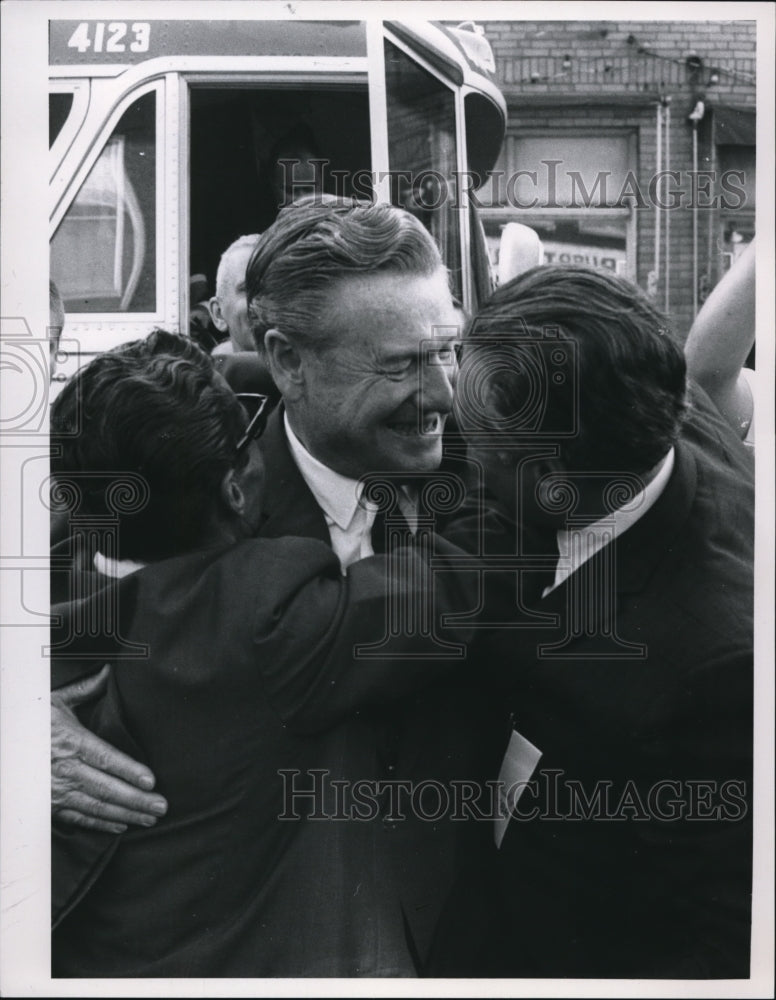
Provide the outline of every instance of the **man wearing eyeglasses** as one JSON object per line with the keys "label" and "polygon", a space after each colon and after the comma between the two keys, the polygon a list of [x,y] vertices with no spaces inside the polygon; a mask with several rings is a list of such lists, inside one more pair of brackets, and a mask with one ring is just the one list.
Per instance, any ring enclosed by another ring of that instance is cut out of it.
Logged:
{"label": "man wearing eyeglasses", "polygon": [[[265,354],[284,403],[271,416],[261,446],[266,470],[259,537],[303,536],[330,545],[343,573],[363,559],[392,546],[391,538],[413,536],[427,512],[419,506],[424,484],[435,477],[443,456],[442,435],[452,406],[461,315],[450,294],[447,274],[433,239],[412,215],[389,206],[359,206],[318,200],[289,207],[262,237],[245,276],[255,339]],[[354,957],[373,974],[388,975],[404,960],[404,924],[410,927],[418,968],[423,964],[447,880],[455,870],[450,844],[433,847],[434,824],[391,823],[363,824],[328,824],[328,852],[341,868],[341,882],[349,887]],[[399,716],[390,712],[370,723],[371,747],[345,755],[345,771],[354,779],[407,775],[407,761],[421,778],[451,777],[464,778],[473,768],[466,744],[474,740],[475,695],[464,704],[460,699],[421,701]],[[138,790],[154,778],[130,759],[113,756],[106,763],[104,745],[82,746],[79,755],[96,761],[88,789],[82,771],[74,782],[62,783],[66,817],[101,825],[108,817],[133,824],[149,813],[152,796]],[[389,536],[377,504],[364,502],[364,476],[383,476],[395,487],[396,515],[404,530]],[[290,684],[280,695],[290,717],[315,715],[317,702],[307,691],[292,694]],[[418,664],[393,665],[395,675],[418,683]],[[356,663],[363,693],[371,666]],[[409,889],[400,906],[397,900],[396,879]],[[381,640],[388,621],[376,626],[372,641]],[[89,801],[74,799],[80,791],[89,791]]]}
{"label": "man wearing eyeglasses", "polygon": [[[358,642],[368,641],[383,626],[385,567],[376,559],[358,562],[344,579],[330,546],[305,538],[251,539],[258,526],[264,465],[257,441],[264,425],[264,399],[236,399],[205,355],[189,341],[161,332],[97,358],[65,386],[52,411],[53,469],[61,496],[80,489],[81,505],[73,513],[92,529],[71,539],[80,575],[67,574],[73,593],[53,609],[54,686],[95,673],[95,638],[113,671],[85,682],[87,689],[107,688],[85,717],[93,733],[133,759],[145,760],[166,792],[156,815],[170,808],[164,822],[143,821],[130,832],[118,812],[99,831],[53,828],[54,976],[134,976],[413,975],[396,901],[365,853],[374,841],[366,823],[315,822],[317,811],[338,809],[337,794],[289,796],[282,774],[340,773],[343,759],[374,767],[375,724],[365,700],[357,717],[335,724],[348,707],[333,707],[321,730],[300,736],[284,722],[284,692],[297,668],[316,660],[334,663],[332,678]],[[358,872],[365,903],[352,897],[345,847],[367,864]],[[91,548],[95,525],[117,511],[117,529]],[[85,620],[99,622],[99,635],[77,626]],[[392,665],[372,663],[371,682]],[[408,673],[395,692],[415,683]]]}

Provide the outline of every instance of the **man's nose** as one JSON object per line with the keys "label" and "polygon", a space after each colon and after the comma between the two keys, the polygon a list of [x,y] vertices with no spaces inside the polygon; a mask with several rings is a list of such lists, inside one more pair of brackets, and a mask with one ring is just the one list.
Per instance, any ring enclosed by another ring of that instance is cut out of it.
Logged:
{"label": "man's nose", "polygon": [[422,404],[424,410],[448,413],[452,408],[455,387],[458,371],[458,365],[454,354],[449,361],[445,355],[432,355],[426,359],[423,369],[421,386]]}

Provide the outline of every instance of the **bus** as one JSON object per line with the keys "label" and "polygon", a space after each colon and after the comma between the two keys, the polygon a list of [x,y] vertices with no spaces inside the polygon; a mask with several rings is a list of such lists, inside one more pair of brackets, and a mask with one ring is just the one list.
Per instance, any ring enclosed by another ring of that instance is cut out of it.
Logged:
{"label": "bus", "polygon": [[480,26],[468,21],[455,27],[427,22],[316,20],[62,20],[49,21],[50,276],[63,297],[67,319],[54,381],[62,383],[90,357],[158,328],[187,333],[196,299],[212,292],[220,253],[239,235],[262,232],[273,221],[280,205],[309,190],[403,205],[422,220],[439,244],[458,301],[470,313],[491,288],[487,243],[470,195],[484,183],[500,152],[506,125],[506,103],[493,79],[494,57]]}

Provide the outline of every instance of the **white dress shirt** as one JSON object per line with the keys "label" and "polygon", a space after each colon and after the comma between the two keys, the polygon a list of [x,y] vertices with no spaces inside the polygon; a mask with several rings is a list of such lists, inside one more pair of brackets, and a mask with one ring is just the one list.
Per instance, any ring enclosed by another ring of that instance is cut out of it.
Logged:
{"label": "white dress shirt", "polygon": [[546,596],[604,547],[631,527],[650,509],[665,489],[674,467],[675,452],[672,447],[663,460],[657,473],[648,484],[625,505],[604,518],[578,529],[558,529],[557,536],[559,558],[553,584],[545,588],[542,597]]}
{"label": "white dress shirt", "polygon": [[[337,473],[312,456],[296,436],[291,428],[286,414],[284,418],[285,430],[291,454],[302,476],[323,513],[329,530],[332,548],[340,561],[343,573],[351,563],[374,554],[371,537],[372,528],[377,512],[377,507],[368,501],[360,502],[364,484]],[[398,503],[412,531],[416,529],[417,517],[416,504],[402,488],[406,497]]]}

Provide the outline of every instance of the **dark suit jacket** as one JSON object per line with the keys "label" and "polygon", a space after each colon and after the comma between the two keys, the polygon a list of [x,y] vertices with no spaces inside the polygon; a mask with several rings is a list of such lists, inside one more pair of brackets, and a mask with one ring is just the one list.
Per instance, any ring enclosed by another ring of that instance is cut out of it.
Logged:
{"label": "dark suit jacket", "polygon": [[[643,518],[536,605],[557,618],[554,626],[525,633],[501,631],[494,635],[493,657],[515,663],[510,701],[515,729],[543,753],[497,855],[501,913],[494,904],[492,975],[523,977],[732,978],[749,976],[751,877],[753,488],[748,457],[702,394],[694,390],[692,412],[677,447],[675,468],[665,491]],[[448,973],[464,943],[452,920],[433,971]],[[606,601],[596,595],[601,578],[616,573]]]}
{"label": "dark suit jacket", "polygon": [[[66,638],[72,618],[88,615],[82,604],[97,604],[96,622],[111,590],[121,614],[113,641],[116,655],[144,643],[150,650],[150,660],[117,661],[109,696],[98,703],[88,723],[100,736],[151,766],[170,805],[168,816],[152,830],[132,830],[119,839],[56,829],[54,854],[55,968],[60,975],[410,975],[415,973],[419,947],[406,930],[415,913],[427,934],[449,888],[442,878],[416,883],[379,810],[371,821],[322,817],[305,822],[281,822],[283,781],[305,789],[316,779],[326,788],[326,815],[341,813],[329,781],[359,782],[390,778],[396,766],[395,714],[383,704],[427,684],[451,663],[395,663],[391,656],[355,663],[353,645],[378,639],[385,629],[386,572],[394,556],[362,560],[343,578],[331,550],[326,522],[288,453],[279,413],[263,439],[268,487],[261,538],[212,557],[204,553],[151,565],[115,585],[89,571],[72,578],[89,599],[56,607],[54,641]],[[103,636],[80,635],[62,647],[53,668],[57,686],[112,658]],[[469,607],[474,597],[449,573],[436,589],[438,612]],[[421,573],[404,577],[406,595],[424,585]],[[412,856],[425,875],[434,851]],[[399,636],[391,652],[413,647],[414,638]],[[465,644],[471,633],[463,627],[449,637]],[[281,781],[279,770],[300,772]],[[209,856],[220,857],[217,873]],[[309,539],[281,537],[294,532]],[[413,551],[400,558],[419,560]],[[230,844],[227,856],[217,845]]]}
{"label": "dark suit jacket", "polygon": [[[282,707],[289,724],[310,732],[366,705],[371,706],[377,780],[410,782],[414,788],[422,781],[448,782],[452,779],[477,779],[494,764],[490,724],[495,708],[487,690],[473,691],[470,684],[472,667],[470,620],[449,638],[465,638],[462,661],[401,661],[401,649],[395,648],[396,657],[355,664],[350,656],[329,660],[321,672],[309,662],[277,681],[282,688]],[[485,835],[484,827],[453,820],[451,808],[436,823],[417,816],[404,798],[400,819],[391,818],[388,798],[382,800],[379,820],[370,824],[374,838],[373,862],[384,897],[398,901],[409,947],[419,971],[424,968],[435,929],[458,872],[467,864],[479,865],[484,853],[472,845]],[[324,516],[288,450],[281,407],[272,414],[261,442],[267,473],[260,538],[295,534],[331,543]],[[476,608],[476,579],[451,573],[435,577],[435,601],[437,617],[441,608],[436,596],[436,586],[442,586],[443,604],[459,612]],[[434,551],[439,557],[458,555],[458,549],[434,535]],[[470,954],[474,949],[474,938],[481,925],[471,926]],[[444,686],[428,686],[445,674]],[[407,696],[398,705],[395,699],[402,694]],[[353,853],[343,846],[343,855]]]}
{"label": "dark suit jacket", "polygon": [[[134,828],[119,838],[75,829],[55,829],[53,858],[54,974],[64,976],[402,976],[416,971],[405,940],[404,921],[386,853],[381,851],[382,824],[349,820],[330,783],[370,780],[383,773],[377,733],[381,719],[351,705],[360,681],[340,700],[339,689],[318,691],[326,718],[303,733],[288,724],[288,700],[306,702],[294,679],[309,669],[331,676],[352,660],[353,643],[369,641],[384,624],[384,557],[359,562],[346,581],[330,548],[312,539],[261,539],[152,564],[117,583],[102,579],[89,597],[55,608],[54,642],[70,634],[73,619],[88,620],[90,601],[105,609],[105,591],[113,591],[116,653],[133,643],[147,646],[146,658],[114,659],[109,691],[94,707],[87,723],[98,735],[151,767],[169,804],[168,816],[152,829]],[[94,667],[92,636],[71,642],[53,664],[55,687]],[[392,687],[417,686],[418,676],[408,672]],[[390,664],[377,661],[371,669],[387,679]],[[318,787],[315,799],[304,792]]]}

